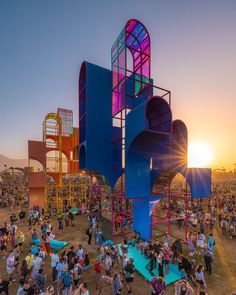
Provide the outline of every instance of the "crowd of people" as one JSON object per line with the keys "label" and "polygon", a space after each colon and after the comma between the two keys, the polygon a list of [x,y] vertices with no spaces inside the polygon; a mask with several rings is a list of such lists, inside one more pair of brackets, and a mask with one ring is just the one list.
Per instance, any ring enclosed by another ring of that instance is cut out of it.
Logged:
{"label": "crowd of people", "polygon": [[[15,295],[21,295],[36,294],[91,295],[86,273],[92,275],[96,285],[97,294],[103,294],[107,289],[112,295],[129,294],[134,294],[134,288],[137,277],[135,266],[135,260],[128,255],[134,246],[148,262],[147,267],[152,278],[149,284],[149,294],[161,295],[168,294],[165,278],[171,271],[170,265],[175,264],[183,275],[181,279],[174,284],[175,295],[189,295],[193,294],[206,295],[208,291],[207,281],[209,276],[214,272],[214,264],[216,243],[213,232],[216,227],[221,230],[222,238],[234,239],[236,226],[235,215],[235,194],[225,188],[215,186],[213,197],[206,201],[197,199],[190,202],[188,220],[180,218],[177,222],[178,229],[182,231],[182,225],[187,221],[189,231],[186,241],[172,237],[167,233],[148,242],[143,239],[138,232],[131,232],[122,243],[117,244],[109,240],[105,242],[102,227],[102,206],[96,194],[91,194],[87,200],[82,200],[79,205],[80,209],[76,213],[88,225],[83,233],[87,240],[87,245],[79,240],[76,245],[70,245],[64,250],[53,249],[50,245],[52,240],[60,239],[60,233],[73,229],[78,218],[69,207],[65,207],[63,212],[57,212],[55,217],[45,212],[43,208],[37,207],[26,209],[22,205],[22,198],[20,204],[16,203],[18,199],[16,196],[13,207],[11,202],[5,205],[10,209],[16,208],[17,212],[11,214],[8,222],[0,222],[0,254],[5,265],[5,275],[0,274],[0,295],[12,294],[12,286],[16,279],[18,286]],[[181,200],[171,202],[171,209],[184,217],[185,204]],[[1,186],[1,200],[5,200],[7,196],[17,195],[12,185]],[[97,257],[95,263],[91,263],[91,245],[97,252]],[[117,212],[115,226],[117,230],[121,227]],[[167,209],[165,205],[162,209],[164,215]],[[126,222],[123,227],[133,225]],[[26,195],[24,190],[21,196]],[[128,206],[125,202],[123,206]],[[30,242],[26,242],[28,237]]]}
{"label": "crowd of people", "polygon": [[[72,245],[68,251],[64,251],[59,254],[57,250],[53,250],[50,246],[50,241],[56,238],[55,232],[50,219],[41,208],[33,208],[27,214],[22,209],[17,216],[13,213],[10,217],[9,223],[7,222],[0,226],[0,246],[2,257],[5,261],[6,267],[7,278],[0,277],[0,294],[5,295],[12,294],[10,290],[10,286],[19,276],[19,286],[16,295],[45,294],[50,294],[50,290],[46,288],[48,279],[45,272],[46,270],[45,264],[47,257],[50,257],[52,279],[53,285],[53,293],[72,294],[72,287],[74,289],[73,294],[89,294],[85,283],[80,282],[80,277],[83,271],[89,269],[89,258],[88,253],[80,244],[76,250]],[[59,217],[56,223],[60,232],[65,227],[73,226],[74,215],[69,210]],[[29,245],[25,244],[25,234],[23,230],[17,231],[25,225],[28,229],[27,234],[31,237]],[[36,242],[40,237],[40,243],[38,247]],[[28,246],[27,255],[23,254]]]}
{"label": "crowd of people", "polygon": [[0,208],[10,208],[11,210],[18,209],[22,207],[27,207],[28,205],[28,197],[29,193],[27,184],[24,172],[20,171],[21,170],[15,172],[12,168],[11,170],[6,170],[0,174]]}
{"label": "crowd of people", "polygon": [[218,216],[219,227],[221,228],[222,233],[225,237],[229,237],[231,239],[236,238],[236,196],[235,192],[230,186],[220,185],[219,184],[214,186],[214,193],[211,199],[211,211],[216,211],[216,214],[213,214]]}

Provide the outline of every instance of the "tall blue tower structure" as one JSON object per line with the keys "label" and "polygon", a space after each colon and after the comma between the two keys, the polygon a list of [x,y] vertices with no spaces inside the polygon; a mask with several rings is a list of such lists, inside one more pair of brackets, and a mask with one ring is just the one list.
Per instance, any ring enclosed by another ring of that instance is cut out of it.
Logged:
{"label": "tall blue tower structure", "polygon": [[[80,130],[79,163],[80,169],[94,170],[102,174],[108,180],[113,191],[118,178],[124,174],[125,180],[125,192],[123,197],[133,202],[133,228],[140,233],[147,241],[152,237],[151,214],[151,208],[150,204],[164,197],[162,192],[153,194],[152,188],[156,180],[164,173],[169,175],[169,184],[177,173],[181,173],[187,180],[192,198],[203,198],[211,196],[211,169],[187,168],[187,155],[188,137],[186,125],[180,120],[173,120],[171,106],[171,94],[168,90],[155,86],[151,77],[151,44],[148,32],[144,25],[135,19],[131,19],[126,24],[112,47],[111,54],[112,69],[109,70],[84,61],[80,69],[79,82],[79,124]],[[132,55],[132,70],[129,69],[128,53]]]}

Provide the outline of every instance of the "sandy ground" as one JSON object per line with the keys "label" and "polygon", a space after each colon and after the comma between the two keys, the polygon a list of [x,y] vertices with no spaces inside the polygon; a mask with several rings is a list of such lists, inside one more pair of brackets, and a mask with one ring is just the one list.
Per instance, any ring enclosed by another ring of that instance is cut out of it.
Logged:
{"label": "sandy ground", "polygon": [[[206,279],[208,286],[208,291],[209,295],[231,295],[232,291],[236,290],[236,240],[231,240],[222,236],[218,229],[214,233],[216,240],[216,251],[213,266],[213,272],[210,276],[206,273]],[[56,239],[70,242],[69,245],[62,250],[67,249],[73,244],[77,250],[78,244],[82,244],[89,253],[91,264],[91,269],[83,273],[80,281],[87,282],[91,295],[95,295],[98,294],[95,287],[94,269],[93,265],[98,253],[95,245],[93,243],[91,246],[87,244],[85,232],[87,227],[87,219],[79,216],[75,219],[75,227],[63,229],[65,230],[59,233],[56,225],[54,227],[56,235]],[[138,274],[136,274],[135,282],[133,285],[133,295],[149,295],[150,291],[149,284]],[[28,231],[26,226],[22,226],[18,225],[18,231],[21,230],[26,234],[26,239],[21,257],[20,263],[25,256],[29,247],[29,243],[31,235]],[[50,257],[46,257],[45,271],[47,274],[47,285],[51,284],[51,276]],[[13,212],[5,209],[0,209],[0,222],[9,221],[9,215]],[[7,278],[5,261],[1,257],[0,270],[0,274],[5,278]],[[15,295],[18,287],[17,279],[10,287],[10,295]],[[111,288],[108,286],[102,290],[102,294],[107,295],[112,294]],[[174,295],[174,288],[173,285],[167,287],[167,295]],[[174,225],[172,227],[173,232],[178,233],[178,228]],[[19,274],[15,274],[15,278],[19,279]],[[122,294],[128,294],[125,289]],[[56,220],[51,220],[54,225]]]}

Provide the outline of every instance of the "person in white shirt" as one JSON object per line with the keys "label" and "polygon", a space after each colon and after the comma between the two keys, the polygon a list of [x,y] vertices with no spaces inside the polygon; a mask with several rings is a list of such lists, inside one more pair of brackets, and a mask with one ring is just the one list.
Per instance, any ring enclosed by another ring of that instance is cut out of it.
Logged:
{"label": "person in white shirt", "polygon": [[112,261],[111,256],[110,258],[110,254],[108,251],[108,254],[107,252],[104,260],[106,275],[109,276],[111,275]]}
{"label": "person in white shirt", "polygon": [[52,226],[49,220],[47,223],[46,233],[51,233],[52,229]]}
{"label": "person in white shirt", "polygon": [[53,281],[55,281],[57,276],[57,272],[56,268],[58,263],[59,263],[59,257],[56,250],[55,250],[53,254],[51,255],[51,259],[52,275]]}
{"label": "person in white shirt", "polygon": [[84,259],[84,248],[83,250],[82,245],[79,245],[79,248],[76,254],[78,258],[79,261],[83,259]]}
{"label": "person in white shirt", "polygon": [[36,253],[35,257],[33,261],[32,272],[32,278],[35,279],[36,279],[37,275],[38,275],[39,271],[42,267],[43,262],[42,258],[39,257],[39,253]]}
{"label": "person in white shirt", "polygon": [[51,231],[49,237],[50,241],[54,239],[55,237],[55,236]]}
{"label": "person in white shirt", "polygon": [[206,239],[204,234],[199,232],[198,231],[197,245],[199,252],[199,254],[202,254],[205,246],[205,239]]}

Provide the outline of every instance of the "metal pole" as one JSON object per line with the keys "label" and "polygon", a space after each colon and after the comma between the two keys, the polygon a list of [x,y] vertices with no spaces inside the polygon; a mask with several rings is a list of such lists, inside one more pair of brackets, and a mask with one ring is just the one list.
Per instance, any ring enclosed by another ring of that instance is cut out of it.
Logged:
{"label": "metal pole", "polygon": [[170,209],[171,201],[171,182],[169,178],[169,186],[168,201],[168,233],[170,236],[170,229],[171,231],[170,227],[171,213],[171,207]]}
{"label": "metal pole", "polygon": [[186,219],[185,217],[186,223],[186,240],[187,242],[188,232],[188,222],[189,216],[188,212],[189,206],[188,201],[189,203],[188,196],[188,183],[186,178],[186,185],[185,190],[186,190],[185,192],[186,196],[185,194],[186,209]]}
{"label": "metal pole", "polygon": [[111,196],[112,200],[112,240],[114,240],[114,221],[115,223],[114,216],[114,191]]}

